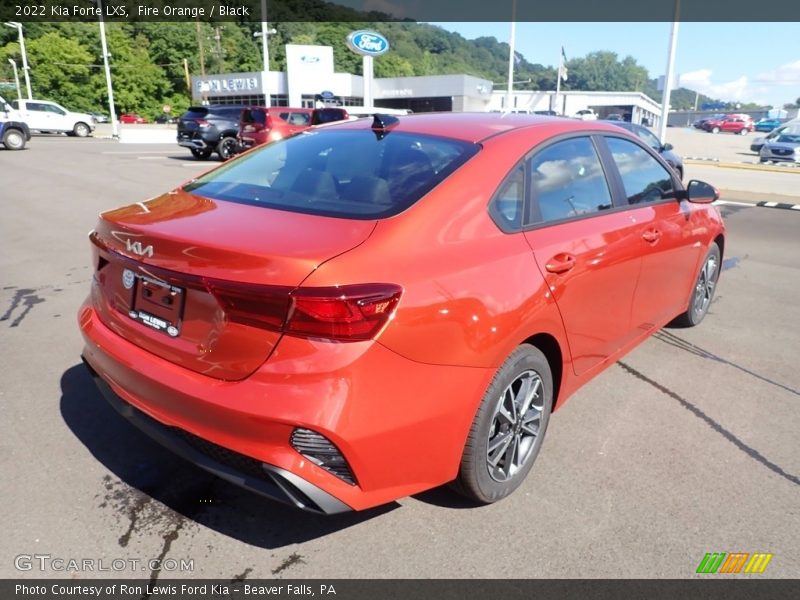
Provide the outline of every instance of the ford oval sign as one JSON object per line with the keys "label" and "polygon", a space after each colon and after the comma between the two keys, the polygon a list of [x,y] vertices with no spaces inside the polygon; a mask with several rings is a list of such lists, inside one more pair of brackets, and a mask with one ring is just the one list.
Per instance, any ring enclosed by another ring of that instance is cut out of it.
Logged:
{"label": "ford oval sign", "polygon": [[360,30],[349,34],[346,39],[348,47],[355,53],[365,56],[380,56],[389,50],[389,42],[385,37],[378,33],[370,31]]}

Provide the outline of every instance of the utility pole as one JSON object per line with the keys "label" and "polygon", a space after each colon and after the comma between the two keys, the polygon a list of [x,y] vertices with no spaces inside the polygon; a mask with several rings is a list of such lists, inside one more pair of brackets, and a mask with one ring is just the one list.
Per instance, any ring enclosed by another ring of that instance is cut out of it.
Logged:
{"label": "utility pole", "polygon": [[261,0],[261,10],[262,14],[261,29],[262,44],[263,67],[262,85],[265,98],[265,107],[271,107],[271,100],[267,82],[269,75],[269,60],[268,37],[269,33],[267,19],[267,0]]}
{"label": "utility pole", "polygon": [[199,52],[201,77],[201,104],[207,104],[207,88],[205,79],[206,75],[205,64],[205,58],[203,41],[203,37],[201,33],[201,27],[199,22],[196,18],[196,34]]}
{"label": "utility pole", "polygon": [[19,39],[21,56],[22,58],[23,72],[26,85],[27,96],[28,100],[32,99],[31,87],[29,75],[29,67],[27,61],[27,57],[22,24],[14,21],[9,21],[4,24],[10,27],[17,29]]}
{"label": "utility pole", "polygon": [[662,104],[662,116],[659,129],[659,138],[662,144],[665,143],[666,132],[669,113],[670,98],[674,74],[674,63],[679,23],[680,0],[675,0],[675,12],[671,32],[667,66],[664,85]]}
{"label": "utility pole", "polygon": [[12,66],[15,80],[15,84],[17,93],[18,100],[22,100],[18,71],[16,63],[13,59],[9,58],[8,61]]}
{"label": "utility pole", "polygon": [[188,59],[184,58],[183,61],[184,71],[186,84],[191,96],[191,83],[189,70],[188,63]]}
{"label": "utility pole", "polygon": [[108,100],[110,115],[110,119],[112,127],[112,137],[115,139],[119,137],[117,120],[114,102],[112,82],[110,68],[108,59],[109,55],[107,47],[107,43],[103,18],[103,13],[102,0],[97,0],[99,17],[99,22],[101,38],[101,43],[108,96]]}

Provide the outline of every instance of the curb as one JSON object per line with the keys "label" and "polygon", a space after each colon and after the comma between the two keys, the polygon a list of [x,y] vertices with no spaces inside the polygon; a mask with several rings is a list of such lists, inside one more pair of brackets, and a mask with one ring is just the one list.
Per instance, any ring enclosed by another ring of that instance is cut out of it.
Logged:
{"label": "curb", "polygon": [[749,170],[795,174],[800,174],[800,168],[797,166],[789,166],[781,167],[773,165],[749,163],[724,163],[719,161],[719,159],[707,158],[685,158],[683,162],[690,164],[700,164],[706,166],[711,166],[723,168],[727,168]]}
{"label": "curb", "polygon": [[776,202],[772,202],[763,201],[756,203],[756,206],[762,207],[784,209],[800,211],[800,204],[795,204]]}

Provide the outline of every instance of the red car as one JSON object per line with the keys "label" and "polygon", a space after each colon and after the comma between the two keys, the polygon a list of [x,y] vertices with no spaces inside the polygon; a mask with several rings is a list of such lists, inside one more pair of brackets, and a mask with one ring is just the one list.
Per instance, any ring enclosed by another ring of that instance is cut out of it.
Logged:
{"label": "red car", "polygon": [[252,107],[244,108],[241,114],[238,134],[239,150],[244,150],[259,145],[292,136],[314,125],[343,120],[347,120],[349,116],[345,108],[329,108],[313,109],[282,107]]}
{"label": "red car", "polygon": [[727,132],[745,135],[754,130],[755,124],[750,116],[742,114],[730,114],[721,119],[709,119],[703,123],[703,129],[712,133]]}
{"label": "red car", "polygon": [[127,124],[142,124],[147,123],[147,119],[134,113],[124,113],[119,116],[120,123]]}
{"label": "red car", "polygon": [[717,282],[725,240],[714,188],[696,180],[684,186],[656,151],[613,124],[524,115],[449,113],[353,120],[304,133],[258,148],[159,197],[103,213],[90,237],[95,271],[90,293],[78,316],[85,343],[83,357],[107,399],[125,416],[161,443],[213,473],[262,494],[308,510],[326,513],[365,509],[450,482],[466,496],[487,504],[507,496],[525,479],[540,449],[551,415],[571,394],[675,317],[694,326],[707,314]]}

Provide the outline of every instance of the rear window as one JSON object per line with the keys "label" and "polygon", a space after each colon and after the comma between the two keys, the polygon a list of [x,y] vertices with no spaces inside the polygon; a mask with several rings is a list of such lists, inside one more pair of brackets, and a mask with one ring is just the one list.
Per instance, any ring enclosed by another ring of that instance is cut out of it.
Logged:
{"label": "rear window", "polygon": [[208,109],[204,107],[190,107],[187,112],[183,114],[181,118],[186,119],[204,119],[208,114]]}
{"label": "rear window", "polygon": [[255,123],[263,125],[267,124],[266,123],[266,114],[264,110],[252,109],[244,109],[241,114],[241,123]]}
{"label": "rear window", "polygon": [[398,214],[416,202],[479,151],[479,145],[461,141],[416,134],[393,132],[380,136],[370,130],[341,131],[329,130],[310,132],[267,145],[189,183],[185,190],[204,197],[318,215],[360,219],[383,218]]}

